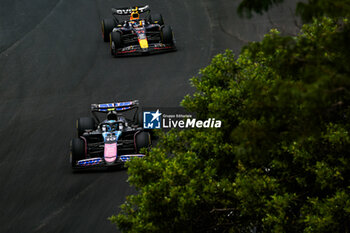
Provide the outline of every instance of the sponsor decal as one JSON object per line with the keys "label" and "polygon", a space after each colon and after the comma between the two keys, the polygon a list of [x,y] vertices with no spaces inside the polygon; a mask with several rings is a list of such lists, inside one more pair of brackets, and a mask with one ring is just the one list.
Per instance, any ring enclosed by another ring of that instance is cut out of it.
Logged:
{"label": "sponsor decal", "polygon": [[[131,14],[133,9],[129,8],[125,8],[127,9],[115,9],[115,11],[117,14],[124,15]],[[136,9],[141,13],[142,13],[148,10],[149,6],[147,4],[146,6],[138,8],[134,8]]]}
{"label": "sponsor decal", "polygon": [[159,43],[155,43],[153,46],[156,48],[161,48],[165,47],[165,44]]}
{"label": "sponsor decal", "polygon": [[131,14],[132,10],[133,9],[116,9],[116,13],[119,14]]}
{"label": "sponsor decal", "polygon": [[120,50],[123,51],[129,51],[135,48],[133,47],[135,46],[130,46],[126,47]]}

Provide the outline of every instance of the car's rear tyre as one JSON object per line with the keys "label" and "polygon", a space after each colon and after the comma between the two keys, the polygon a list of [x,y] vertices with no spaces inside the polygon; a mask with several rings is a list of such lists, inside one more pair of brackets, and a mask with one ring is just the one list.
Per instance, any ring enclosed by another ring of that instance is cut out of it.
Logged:
{"label": "car's rear tyre", "polygon": [[161,31],[161,35],[162,43],[167,44],[172,44],[174,43],[173,36],[172,28],[171,27],[167,25],[168,26],[164,26]]}
{"label": "car's rear tyre", "polygon": [[164,26],[164,21],[162,15],[160,14],[153,14],[149,16],[149,21],[153,24],[158,24],[162,26],[163,24]]}
{"label": "car's rear tyre", "polygon": [[135,121],[135,124],[139,126],[140,127],[144,126],[143,125],[143,112],[140,110],[138,110]]}
{"label": "car's rear tyre", "polygon": [[136,148],[136,152],[139,153],[142,148],[149,148],[151,144],[151,137],[149,133],[144,131],[137,133],[135,139]]}
{"label": "car's rear tyre", "polygon": [[121,35],[121,33],[117,31],[115,31],[110,33],[110,44],[111,54],[115,56],[118,49],[123,47],[123,43]]}
{"label": "car's rear tyre", "polygon": [[77,120],[77,126],[76,124],[77,129],[78,137],[82,136],[85,131],[88,130],[94,130],[96,127],[95,120],[91,117],[82,117]]}
{"label": "car's rear tyre", "polygon": [[103,37],[104,42],[109,42],[109,35],[116,26],[116,24],[115,20],[111,18],[106,18],[108,19],[103,19],[101,22],[102,35]]}
{"label": "car's rear tyre", "polygon": [[76,163],[78,161],[86,158],[85,144],[84,140],[83,140],[79,138],[73,138],[71,141],[71,145],[70,162],[73,169],[77,167]]}

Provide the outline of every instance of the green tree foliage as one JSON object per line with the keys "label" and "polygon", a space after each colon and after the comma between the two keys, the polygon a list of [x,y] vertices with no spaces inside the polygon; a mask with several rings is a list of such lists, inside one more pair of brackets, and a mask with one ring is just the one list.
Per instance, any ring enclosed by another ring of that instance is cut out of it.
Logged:
{"label": "green tree foliage", "polygon": [[[303,1],[298,2],[296,10],[297,15],[300,15],[304,22],[311,22],[314,17],[318,18],[323,16],[334,17],[342,17],[349,16],[350,12],[350,0],[308,0],[307,2]],[[253,12],[260,14],[268,11],[271,7],[280,3],[285,0],[242,0],[237,10],[240,16],[245,16],[250,18]]]}
{"label": "green tree foliage", "polygon": [[350,0],[308,0],[308,2],[307,3],[303,2],[299,2],[297,5],[296,13],[301,16],[302,20],[305,22],[311,22],[313,17],[319,17],[326,16],[335,18],[338,17],[342,17],[349,16],[350,14]]}
{"label": "green tree foliage", "polygon": [[245,16],[249,18],[252,16],[252,12],[254,12],[260,14],[260,15],[269,10],[273,5],[277,5],[277,4],[282,2],[285,0],[242,0],[240,4],[239,5],[237,10],[240,16]]}
{"label": "green tree foliage", "polygon": [[129,183],[138,189],[138,194],[129,196],[122,206],[119,215],[109,218],[124,232],[252,232],[253,228],[260,232],[350,232],[350,68],[349,64],[350,58],[350,26],[347,20],[340,21],[324,18],[304,27],[298,37],[283,37],[274,29],[260,42],[249,43],[236,60],[230,51],[216,56],[208,67],[201,70],[199,75],[191,80],[196,92],[185,97],[181,104],[189,110],[196,112],[201,119],[213,118],[222,120],[224,126],[220,129],[204,129],[173,131],[162,135],[158,146],[150,151],[146,158],[128,161]]}

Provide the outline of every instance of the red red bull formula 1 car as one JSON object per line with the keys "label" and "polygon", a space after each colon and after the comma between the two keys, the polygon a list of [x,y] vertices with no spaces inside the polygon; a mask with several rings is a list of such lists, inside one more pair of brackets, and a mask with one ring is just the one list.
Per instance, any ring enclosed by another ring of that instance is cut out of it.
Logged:
{"label": "red red bull formula 1 car", "polygon": [[[78,137],[72,139],[71,144],[70,162],[73,170],[96,167],[106,167],[122,165],[131,158],[146,156],[140,153],[140,148],[149,148],[151,145],[151,136],[149,132],[145,131],[142,127],[142,113],[138,110],[139,102],[135,99],[134,101],[120,102],[101,104],[91,104],[91,110],[93,117],[83,117],[77,120],[77,131]],[[122,113],[135,109],[133,116],[130,120]],[[102,121],[98,118],[98,114],[107,114],[106,119]]]}
{"label": "red red bull formula 1 car", "polygon": [[[171,51],[175,51],[176,49],[175,41],[172,29],[170,26],[164,24],[163,18],[161,14],[150,14],[150,9],[148,5],[144,6],[140,6],[125,8],[112,8],[112,12],[113,18],[103,19],[101,23],[102,31],[102,35],[105,42],[110,42],[110,46],[111,54],[116,57],[126,55],[139,55]],[[129,20],[120,20],[120,16],[130,16]],[[140,18],[140,14],[143,14],[146,13],[146,17]]]}

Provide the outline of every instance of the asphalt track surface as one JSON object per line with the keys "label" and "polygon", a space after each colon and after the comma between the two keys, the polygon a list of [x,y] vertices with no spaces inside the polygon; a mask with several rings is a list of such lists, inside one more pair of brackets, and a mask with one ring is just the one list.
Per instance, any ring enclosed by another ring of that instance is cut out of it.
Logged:
{"label": "asphalt track surface", "polygon": [[143,1],[81,0],[1,0],[0,13],[0,186],[1,190],[0,207],[0,232],[117,232],[116,228],[106,218],[117,213],[126,196],[136,192],[127,184],[127,171],[110,171],[79,173],[71,173],[69,165],[69,141],[75,134],[75,120],[81,116],[88,116],[90,104],[118,100],[139,99],[144,106],[152,106],[173,107],[178,106],[184,95],[194,92],[187,80],[197,74],[199,69],[209,64],[212,57],[228,48],[238,53],[243,45],[250,41],[259,40],[271,28],[276,27],[286,34],[294,34],[298,29],[292,16],[294,1],[290,1],[273,9],[267,14],[249,19],[240,19],[236,14],[237,1],[225,0],[187,0],[177,1],[151,0],[147,1],[154,13],[162,13],[166,24],[173,26],[179,51],[160,55],[115,59],[110,56],[108,44],[102,42],[99,20],[110,15],[110,8],[119,6],[142,5]]}

